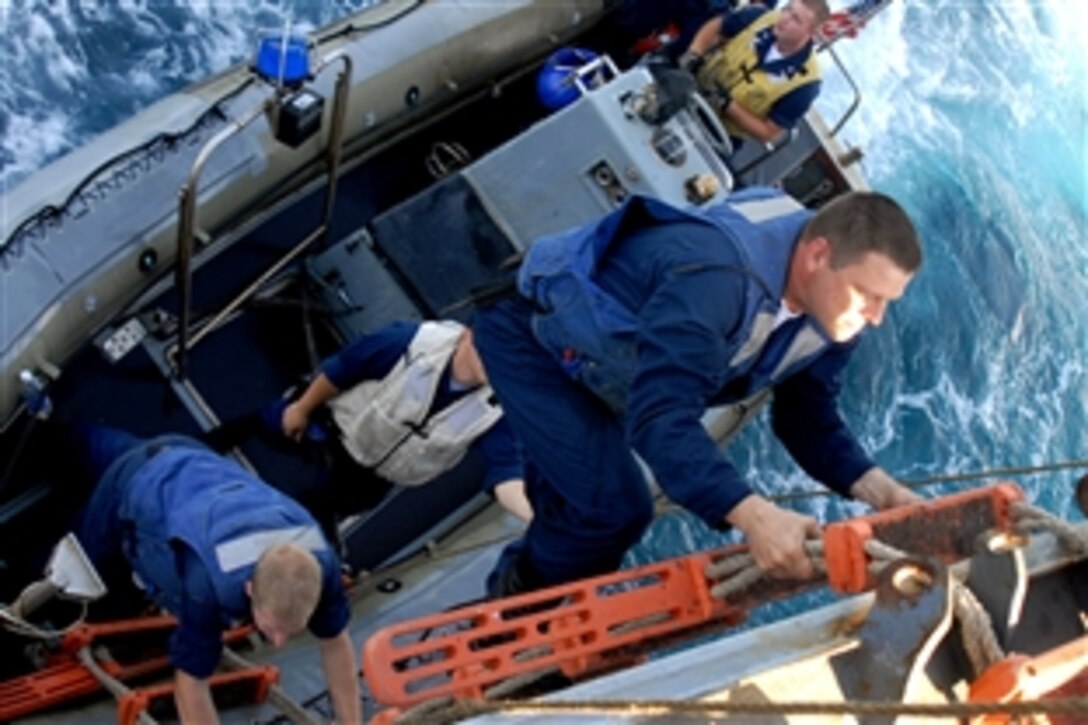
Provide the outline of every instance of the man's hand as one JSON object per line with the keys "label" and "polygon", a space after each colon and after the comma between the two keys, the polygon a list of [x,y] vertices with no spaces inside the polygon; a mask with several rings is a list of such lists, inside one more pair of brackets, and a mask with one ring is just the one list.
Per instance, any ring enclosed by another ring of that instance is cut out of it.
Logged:
{"label": "man's hand", "polygon": [[815,572],[804,547],[805,539],[820,536],[820,527],[815,519],[777,506],[761,496],[751,494],[732,509],[726,517],[727,522],[743,531],[748,540],[751,552],[758,566],[770,577],[804,579],[813,577]]}
{"label": "man's hand", "polygon": [[281,423],[284,435],[290,439],[300,441],[307,428],[309,421],[309,414],[301,404],[297,401],[285,407],[283,414]]}
{"label": "man's hand", "polygon": [[213,725],[218,725],[219,721],[218,715],[213,702],[207,680],[193,677],[180,669],[175,669],[175,703],[180,721]]}
{"label": "man's hand", "polygon": [[338,635],[329,639],[318,639],[322,664],[336,716],[335,722],[350,725],[362,724],[361,702],[359,692],[359,669],[349,631],[345,629]]}
{"label": "man's hand", "polygon": [[689,50],[681,55],[677,61],[677,65],[680,69],[684,70],[693,75],[697,75],[699,71],[705,63],[705,57],[696,54]]}
{"label": "man's hand", "polygon": [[924,502],[924,498],[912,490],[900,484],[881,468],[875,467],[870,469],[857,480],[850,488],[850,494],[856,498],[867,503],[877,510],[882,510]]}
{"label": "man's hand", "polygon": [[714,110],[721,116],[725,116],[733,100],[729,91],[719,84],[715,84],[715,90],[703,91],[703,95]]}

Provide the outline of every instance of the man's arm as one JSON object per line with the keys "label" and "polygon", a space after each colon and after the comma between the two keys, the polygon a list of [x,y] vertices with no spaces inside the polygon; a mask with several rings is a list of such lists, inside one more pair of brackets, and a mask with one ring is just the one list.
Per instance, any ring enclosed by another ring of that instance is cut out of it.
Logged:
{"label": "man's arm", "polygon": [[306,429],[311,415],[317,408],[338,395],[340,391],[322,371],[310,384],[300,398],[285,408],[282,419],[282,427],[285,436],[294,440],[300,440]]}
{"label": "man's arm", "polygon": [[687,51],[688,54],[697,57],[702,57],[713,47],[718,43],[721,37],[723,20],[720,15],[711,19],[704,23],[696,33]]}
{"label": "man's arm", "polygon": [[170,637],[169,652],[170,660],[175,669],[175,699],[180,721],[187,723],[218,723],[218,718],[207,681],[216,670],[222,655],[222,612],[215,603],[214,588],[198,555],[188,547],[178,547],[175,558],[178,565],[177,576],[183,587],[180,611],[174,612],[178,619],[178,626]]}
{"label": "man's arm", "polygon": [[213,703],[206,679],[195,678],[178,668],[175,672],[175,701],[180,722],[187,723],[206,723],[210,725],[214,725],[219,722],[218,715]]}
{"label": "man's arm", "polygon": [[833,345],[814,362],[775,386],[771,410],[771,420],[773,431],[800,467],[811,477],[843,495],[850,495],[850,487],[876,465],[839,414],[837,398],[841,389],[843,372],[857,343],[856,339],[850,343]]}
{"label": "man's arm", "polygon": [[532,518],[533,512],[525,491],[524,474],[524,452],[505,415],[472,444],[479,452],[485,462],[484,490],[489,491],[505,509],[528,523]]}
{"label": "man's arm", "polygon": [[525,481],[518,478],[504,481],[494,486],[493,491],[496,500],[509,512],[515,515],[527,523],[531,522],[533,515],[533,511],[525,491]]}
{"label": "man's arm", "polygon": [[761,496],[753,494],[742,500],[725,517],[727,522],[741,530],[747,538],[752,555],[760,569],[773,577],[807,579],[814,575],[812,564],[803,547],[806,539],[820,536],[820,527],[815,519],[777,506]]}
{"label": "man's arm", "polygon": [[839,414],[837,403],[842,373],[857,342],[835,345],[813,364],[776,387],[772,413],[772,428],[795,460],[810,476],[842,494],[859,499],[879,510],[920,502],[924,498],[902,485],[874,463],[858,442]]}
{"label": "man's arm", "polygon": [[358,679],[358,669],[355,659],[353,645],[346,627],[339,635],[328,639],[319,639],[322,664],[338,723],[361,723],[362,719]]}
{"label": "man's arm", "polygon": [[880,467],[873,467],[860,477],[850,488],[850,495],[859,500],[866,502],[875,509],[882,510],[918,503],[926,500],[921,495],[899,483]]}
{"label": "man's arm", "polygon": [[754,114],[744,107],[740,102],[730,99],[718,110],[721,116],[732,120],[743,129],[747,135],[764,142],[769,143],[773,142],[783,133],[784,129],[771,120],[762,118]]}
{"label": "man's arm", "polygon": [[386,375],[403,353],[420,325],[413,321],[399,321],[390,324],[372,333],[361,336],[350,343],[339,352],[323,362],[317,375],[300,398],[285,409],[281,423],[286,436],[298,440],[304,433],[310,417],[319,406],[335,397],[342,391],[350,389],[363,380],[380,379]]}

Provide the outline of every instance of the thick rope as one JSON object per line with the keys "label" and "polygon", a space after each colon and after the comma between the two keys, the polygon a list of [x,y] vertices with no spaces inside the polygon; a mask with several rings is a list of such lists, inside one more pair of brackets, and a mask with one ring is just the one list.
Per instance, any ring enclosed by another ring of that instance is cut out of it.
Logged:
{"label": "thick rope", "polygon": [[953,586],[953,608],[956,619],[960,625],[961,642],[971,664],[975,679],[993,665],[1005,658],[1005,653],[998,641],[994,629],[992,619],[970,588],[955,580]]}
{"label": "thick rope", "polygon": [[[937,475],[925,478],[901,481],[902,485],[912,488],[922,488],[943,483],[969,481],[1046,473],[1072,469],[1088,469],[1088,460],[1072,460],[1037,466],[998,468],[988,470],[955,474]],[[433,561],[441,561],[515,540],[525,533],[519,531],[501,535],[472,545],[442,549],[435,546],[427,553]],[[779,503],[800,499],[838,495],[827,489],[804,490],[768,496],[768,500]],[[360,572],[356,579],[357,583],[373,577],[387,578],[396,576],[402,571],[407,571],[416,564],[412,558],[402,563],[379,572]],[[663,492],[658,492],[659,500],[656,513],[662,513],[678,508],[675,504],[663,499]]]}
{"label": "thick rope", "polygon": [[0,604],[0,625],[19,635],[45,641],[58,641],[75,629],[83,624],[87,616],[88,604],[83,601],[81,612],[73,622],[60,629],[52,629],[39,627],[12,612],[7,606]]}
{"label": "thick rope", "polygon": [[1022,533],[1029,533],[1035,531],[1045,531],[1053,534],[1063,548],[1070,554],[1083,557],[1088,554],[1088,532],[1081,532],[1067,522],[1043,509],[1024,502],[1017,502],[1012,505],[1012,511],[1015,529]]}
{"label": "thick rope", "polygon": [[509,678],[484,691],[484,697],[488,699],[497,700],[508,697],[533,684],[548,677],[562,673],[558,666],[547,666],[539,670],[524,673]]}
{"label": "thick rope", "polygon": [[[951,582],[954,615],[960,626],[961,641],[976,677],[1006,656],[995,635],[991,618],[970,589],[956,579]],[[752,555],[746,552],[729,556],[707,566],[706,575],[711,581],[726,576],[709,590],[712,597],[726,599],[744,590],[764,577],[764,572],[756,566]],[[909,557],[908,553],[876,539],[871,539],[865,543],[865,550],[870,558],[869,571],[876,577],[889,563]],[[826,575],[827,570],[821,541],[806,542],[806,551],[817,570]],[[1043,512],[1041,516],[1036,510],[1023,514],[1035,520],[1050,516]]]}
{"label": "thick rope", "polygon": [[[903,485],[912,489],[918,489],[940,484],[980,480],[1049,473],[1066,470],[1088,469],[1088,460],[1071,460],[1035,466],[996,468],[983,471],[936,475],[917,479],[899,481]],[[768,498],[775,502],[780,502],[835,495],[833,491],[826,489],[809,489],[780,494]]]}
{"label": "thick rope", "polygon": [[[753,556],[748,552],[741,552],[723,558],[707,565],[704,572],[708,580],[718,582],[710,589],[710,595],[715,598],[727,599],[732,595],[742,592],[766,576],[765,572],[756,564]],[[806,540],[804,544],[804,548],[816,573],[823,576],[827,573],[826,561],[823,556],[823,542],[819,540]]]}
{"label": "thick rope", "polygon": [[813,702],[769,702],[639,701],[518,702],[502,701],[458,700],[449,708],[416,716],[406,713],[395,721],[403,725],[428,725],[448,722],[480,715],[498,713],[524,716],[557,714],[591,716],[610,715],[647,718],[653,717],[666,719],[684,715],[710,718],[746,715],[782,715],[869,716],[890,715],[928,717],[961,718],[1000,713],[1012,716],[1035,715],[1088,715],[1088,698],[1070,698],[1004,703],[904,703],[891,701]]}

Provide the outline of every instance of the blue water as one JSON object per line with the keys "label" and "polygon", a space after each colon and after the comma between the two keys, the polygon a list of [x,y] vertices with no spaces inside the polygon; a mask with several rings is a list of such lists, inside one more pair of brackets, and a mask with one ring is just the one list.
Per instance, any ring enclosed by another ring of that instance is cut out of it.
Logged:
{"label": "blue water", "polygon": [[[836,47],[864,94],[862,108],[841,133],[844,141],[864,149],[863,172],[873,187],[897,198],[917,222],[927,255],[922,270],[882,327],[866,336],[849,368],[840,407],[879,464],[903,480],[1088,458],[1088,105],[1088,62],[1082,36],[1088,6],[1074,0],[975,2],[942,0],[937,2],[895,2],[856,38]],[[731,447],[733,459],[753,483],[773,492],[810,489],[815,485],[794,466],[762,422]],[[1083,518],[1072,501],[1072,488],[1083,470],[1016,478],[1033,501],[1072,520]],[[703,548],[722,539],[683,515],[679,522],[661,521],[638,558],[676,552],[676,542]],[[827,83],[818,105],[828,119],[839,119],[852,96],[836,70],[826,69]],[[805,501],[803,508],[827,519],[864,511],[862,506],[826,497]],[[945,485],[927,490],[945,493],[965,487]]]}
{"label": "blue water", "polygon": [[[1081,35],[1088,22],[1088,4],[1075,0],[1031,0],[896,2],[855,39],[837,46],[865,95],[861,112],[844,128],[842,139],[865,150],[863,169],[873,187],[897,197],[917,222],[927,248],[924,268],[882,328],[867,337],[849,371],[842,410],[881,465],[903,479],[1088,458],[1088,242],[1085,229],[1088,212],[1088,64]],[[248,55],[257,29],[280,27],[288,15],[304,29],[325,23],[367,2],[179,3],[138,1],[25,3],[0,0],[0,186],[5,188],[160,97]],[[771,494],[814,487],[774,442],[762,420],[729,450],[756,487]],[[658,523],[631,561],[722,543],[723,539],[684,515],[668,515]],[[1068,517],[1079,518],[1070,494],[1079,471],[1019,478],[1033,500]],[[836,119],[850,100],[848,88],[832,69],[818,105],[828,118]],[[859,506],[824,497],[804,502],[804,509],[827,519],[861,511]]]}

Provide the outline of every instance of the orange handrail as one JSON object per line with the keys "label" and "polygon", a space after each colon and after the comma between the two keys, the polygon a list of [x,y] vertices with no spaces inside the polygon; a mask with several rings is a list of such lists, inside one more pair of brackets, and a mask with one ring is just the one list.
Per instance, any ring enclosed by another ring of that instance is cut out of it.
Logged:
{"label": "orange handrail", "polygon": [[1025,498],[1023,491],[1013,483],[1005,482],[989,487],[970,490],[926,501],[920,504],[892,509],[827,525],[823,532],[824,554],[828,568],[828,579],[831,586],[841,593],[858,593],[873,588],[875,581],[868,568],[871,558],[866,550],[866,543],[875,539],[912,554],[937,557],[947,564],[972,555],[977,536],[989,529],[1009,530],[1012,523],[1011,505]]}
{"label": "orange handrail", "polygon": [[[729,601],[713,598],[704,572],[710,563],[748,550],[742,545],[670,560],[388,626],[371,636],[363,648],[363,670],[374,697],[384,704],[402,708],[442,696],[482,698],[486,689],[511,677],[555,667],[571,679],[604,669],[670,641],[712,628],[734,626],[745,619],[748,606],[801,591],[816,582],[761,581],[743,594],[730,597]],[[901,548],[950,561],[971,554],[976,537],[987,529],[1007,527],[1011,523],[1010,505],[1024,496],[1013,484],[1002,484],[827,526],[824,535],[825,554],[832,583],[843,592],[861,591],[871,585],[865,543],[876,535]]]}
{"label": "orange handrail", "polygon": [[[230,672],[214,674],[208,678],[207,684],[215,701],[225,692],[237,693],[244,689],[244,697],[234,697],[239,701],[243,700],[251,705],[264,702],[271,687],[277,683],[279,678],[278,668],[272,666],[260,666]],[[173,710],[175,688],[173,683],[166,683],[129,691],[118,700],[118,725],[137,725],[140,715],[160,703],[168,709]]]}
{"label": "orange handrail", "polygon": [[743,619],[743,609],[710,597],[703,571],[711,556],[703,553],[486,603],[383,628],[364,644],[363,669],[373,695],[383,703],[404,706],[446,694],[479,698],[487,688],[511,676],[556,666],[570,677],[603,665],[603,658],[644,640],[673,634],[714,620],[733,625]]}
{"label": "orange handrail", "polygon": [[[145,652],[149,646],[148,635],[158,633],[166,637],[176,626],[176,619],[165,614],[125,620],[80,625],[65,635],[61,643],[62,655],[53,658],[49,665],[35,672],[0,682],[0,723],[57,707],[66,702],[98,692],[103,688],[95,676],[76,659],[77,652],[84,647],[103,644],[110,650],[111,658],[99,664],[106,673],[120,681],[128,681],[167,670],[170,664],[164,648],[150,655]],[[224,643],[237,643],[252,632],[252,627],[240,627],[224,633]],[[122,658],[120,650],[126,643],[144,651],[139,658]]]}

